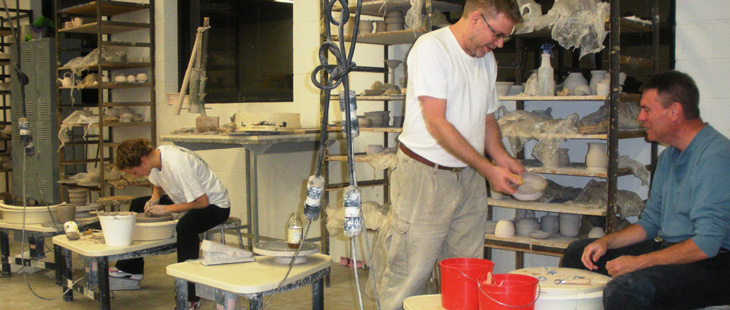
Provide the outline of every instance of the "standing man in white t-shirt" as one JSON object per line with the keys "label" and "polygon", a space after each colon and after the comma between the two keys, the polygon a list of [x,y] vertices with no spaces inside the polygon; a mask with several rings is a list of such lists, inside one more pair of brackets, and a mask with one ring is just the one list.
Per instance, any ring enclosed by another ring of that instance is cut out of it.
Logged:
{"label": "standing man in white t-shirt", "polygon": [[[126,173],[136,176],[149,176],[149,181],[154,185],[152,195],[134,199],[130,207],[130,211],[160,216],[172,213],[186,212],[178,221],[176,228],[177,244],[177,261],[182,262],[199,257],[200,240],[198,235],[222,223],[230,216],[230,205],[228,191],[209,166],[196,154],[188,149],[169,145],[164,145],[154,149],[148,139],[133,139],[123,141],[117,149],[116,166]],[[142,280],[144,261],[139,258],[116,262],[116,270],[110,270],[110,276]],[[188,287],[189,309],[199,308],[199,298],[195,294],[195,286],[192,282]]]}
{"label": "standing man in white t-shirt", "polygon": [[493,114],[500,105],[495,89],[497,65],[492,50],[501,48],[521,18],[517,4],[514,0],[467,0],[460,20],[452,26],[427,33],[417,40],[407,59],[408,77],[405,120],[395,167],[391,179],[391,233],[386,238],[387,263],[379,289],[382,309],[401,309],[403,299],[421,292],[436,262],[451,257],[482,257],[487,213],[486,177],[496,191],[508,194],[513,193],[525,168],[508,154],[502,143],[501,133]]}

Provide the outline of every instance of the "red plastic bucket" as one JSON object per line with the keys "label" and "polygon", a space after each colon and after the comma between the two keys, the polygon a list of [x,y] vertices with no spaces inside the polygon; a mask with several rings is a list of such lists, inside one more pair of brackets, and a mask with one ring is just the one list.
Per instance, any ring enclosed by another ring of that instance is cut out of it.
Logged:
{"label": "red plastic bucket", "polygon": [[488,260],[476,258],[450,258],[439,262],[441,278],[442,306],[449,310],[475,310],[479,309],[479,299],[478,294],[477,279],[481,277],[485,277],[493,271],[494,263]]}
{"label": "red plastic bucket", "polygon": [[486,282],[487,277],[481,277],[477,279],[479,292],[479,310],[513,310],[517,309],[524,310],[534,310],[534,305],[540,294],[536,292],[538,285],[538,279],[531,276],[515,274],[493,274],[492,284]]}

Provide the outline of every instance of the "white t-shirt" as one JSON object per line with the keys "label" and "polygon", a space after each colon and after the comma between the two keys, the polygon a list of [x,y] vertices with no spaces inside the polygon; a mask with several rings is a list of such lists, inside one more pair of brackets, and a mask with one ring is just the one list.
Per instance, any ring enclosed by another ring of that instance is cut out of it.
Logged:
{"label": "white t-shirt", "polygon": [[437,164],[452,167],[463,167],[468,165],[443,149],[427,131],[418,99],[419,96],[427,96],[440,99],[446,99],[446,118],[461,134],[477,152],[484,153],[485,133],[485,116],[494,113],[500,106],[495,88],[497,71],[497,64],[492,52],[481,58],[471,57],[461,48],[450,29],[446,27],[421,36],[416,42],[407,59],[408,69],[408,81],[406,99],[406,109],[403,130],[399,140],[417,154]]}
{"label": "white t-shirt", "polygon": [[196,154],[188,149],[170,145],[163,145],[159,147],[162,166],[162,170],[154,168],[150,171],[149,179],[152,184],[162,188],[175,204],[188,203],[205,194],[208,196],[209,204],[214,204],[222,208],[230,208],[228,192],[226,188],[217,177],[207,163]]}

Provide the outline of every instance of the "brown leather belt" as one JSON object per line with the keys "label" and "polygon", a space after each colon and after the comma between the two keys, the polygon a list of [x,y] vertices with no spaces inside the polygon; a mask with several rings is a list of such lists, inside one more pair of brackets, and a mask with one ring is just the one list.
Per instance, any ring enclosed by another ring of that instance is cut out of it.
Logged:
{"label": "brown leather belt", "polygon": [[434,167],[441,170],[445,170],[453,172],[458,172],[462,171],[465,167],[448,167],[439,165],[432,162],[424,158],[407,148],[404,144],[400,143],[399,146],[400,150],[406,155],[415,160],[430,167]]}

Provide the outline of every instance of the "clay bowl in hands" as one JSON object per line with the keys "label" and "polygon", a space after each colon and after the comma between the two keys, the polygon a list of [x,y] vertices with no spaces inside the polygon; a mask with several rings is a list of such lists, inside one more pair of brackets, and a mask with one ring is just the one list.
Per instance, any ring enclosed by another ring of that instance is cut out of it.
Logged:
{"label": "clay bowl in hands", "polygon": [[544,194],[544,191],[548,184],[546,180],[542,175],[535,173],[529,172],[525,172],[522,177],[523,177],[523,184],[519,186],[516,192],[512,196],[519,200],[526,201],[530,201],[538,199]]}

